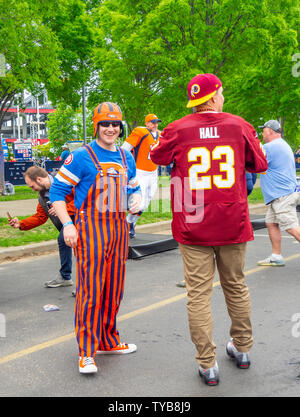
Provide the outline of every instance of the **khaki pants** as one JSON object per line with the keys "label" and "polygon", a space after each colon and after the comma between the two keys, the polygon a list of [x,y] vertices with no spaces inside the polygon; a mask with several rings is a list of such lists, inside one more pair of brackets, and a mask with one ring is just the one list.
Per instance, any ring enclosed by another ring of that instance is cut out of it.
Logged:
{"label": "khaki pants", "polygon": [[184,270],[187,292],[187,305],[189,325],[191,338],[197,350],[196,361],[204,368],[208,368],[214,365],[216,358],[215,351],[216,347],[212,339],[213,323],[211,311],[211,298],[216,264],[218,269],[220,277],[220,281],[224,294],[229,315],[231,319],[231,323],[230,334],[233,339],[233,343],[240,352],[248,352],[253,344],[252,329],[250,318],[251,310],[250,294],[246,284],[243,271],[244,267],[246,250],[246,243],[221,246],[214,247],[206,246],[187,245],[179,244],[180,249],[184,265]]}

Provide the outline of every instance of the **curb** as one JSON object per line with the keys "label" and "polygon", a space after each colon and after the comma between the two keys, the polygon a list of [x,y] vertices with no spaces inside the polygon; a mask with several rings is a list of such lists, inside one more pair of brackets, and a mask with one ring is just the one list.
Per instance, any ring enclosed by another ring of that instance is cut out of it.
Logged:
{"label": "curb", "polygon": [[30,244],[23,246],[10,247],[6,248],[0,249],[0,263],[7,261],[13,261],[25,257],[35,256],[38,255],[50,253],[57,251],[58,247],[57,240],[53,240],[34,244]]}

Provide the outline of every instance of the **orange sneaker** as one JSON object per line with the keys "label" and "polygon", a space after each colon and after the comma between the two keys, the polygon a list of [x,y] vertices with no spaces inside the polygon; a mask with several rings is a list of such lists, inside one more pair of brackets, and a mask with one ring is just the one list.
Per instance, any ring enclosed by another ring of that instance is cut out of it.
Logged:
{"label": "orange sneaker", "polygon": [[90,357],[79,357],[79,372],[82,373],[86,374],[91,373],[96,373],[98,369],[94,360],[94,358]]}
{"label": "orange sneaker", "polygon": [[135,344],[131,344],[121,343],[119,345],[111,349],[107,350],[100,350],[96,353],[103,354],[127,354],[135,352],[137,350],[137,346]]}

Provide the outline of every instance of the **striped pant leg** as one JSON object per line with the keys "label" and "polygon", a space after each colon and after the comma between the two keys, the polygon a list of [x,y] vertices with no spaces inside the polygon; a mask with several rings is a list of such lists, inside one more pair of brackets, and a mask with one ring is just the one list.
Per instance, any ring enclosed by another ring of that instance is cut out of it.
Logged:
{"label": "striped pant leg", "polygon": [[[97,245],[95,243],[96,236],[92,236],[84,235],[84,240],[82,231],[80,230],[78,242],[75,252],[77,263],[77,281],[75,307],[75,332],[79,349],[79,355],[93,357],[98,350],[101,337],[101,308],[102,294],[107,267],[105,248],[99,241]],[[93,244],[89,244],[92,238]]]}
{"label": "striped pant leg", "polygon": [[120,343],[119,333],[117,329],[117,315],[123,295],[126,269],[126,261],[128,253],[128,224],[125,219],[116,219],[112,221],[114,225],[113,230],[114,230],[112,242],[112,245],[109,249],[107,265],[107,271],[102,296],[101,316],[102,320],[102,328],[100,344],[100,350],[106,350],[115,347]]}

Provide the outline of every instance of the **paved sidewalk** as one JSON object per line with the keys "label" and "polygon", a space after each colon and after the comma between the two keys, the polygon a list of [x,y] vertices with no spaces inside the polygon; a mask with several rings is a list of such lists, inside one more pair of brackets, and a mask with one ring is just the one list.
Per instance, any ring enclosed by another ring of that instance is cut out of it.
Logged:
{"label": "paved sidewalk", "polygon": [[27,200],[4,201],[0,202],[0,217],[6,217],[6,212],[9,212],[12,217],[19,216],[25,216],[34,214],[36,212],[36,208],[38,203],[37,199],[30,199],[28,200]]}

